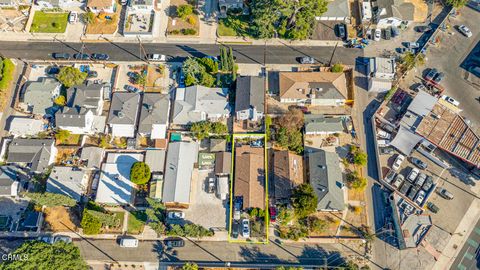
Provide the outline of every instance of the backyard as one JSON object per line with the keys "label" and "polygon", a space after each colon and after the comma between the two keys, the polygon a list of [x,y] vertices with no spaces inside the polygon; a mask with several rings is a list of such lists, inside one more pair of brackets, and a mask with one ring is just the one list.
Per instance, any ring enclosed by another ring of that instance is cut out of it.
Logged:
{"label": "backyard", "polygon": [[35,33],[64,33],[66,29],[68,20],[68,13],[49,13],[41,11],[36,11],[31,25],[30,32]]}
{"label": "backyard", "polygon": [[196,36],[198,36],[199,32],[199,18],[194,9],[195,1],[177,0],[171,0],[170,2],[168,23],[167,32],[170,35]]}
{"label": "backyard", "polygon": [[86,34],[113,34],[117,31],[120,14],[122,9],[121,5],[116,4],[115,13],[111,14],[102,12],[98,14],[95,14],[91,12],[88,12],[84,15],[88,18],[87,22]]}

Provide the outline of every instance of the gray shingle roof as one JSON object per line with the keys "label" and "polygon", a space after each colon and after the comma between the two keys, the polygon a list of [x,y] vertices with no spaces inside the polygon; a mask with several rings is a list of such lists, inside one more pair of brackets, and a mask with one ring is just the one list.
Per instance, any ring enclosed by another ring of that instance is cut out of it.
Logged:
{"label": "gray shingle roof", "polygon": [[31,170],[37,172],[42,172],[49,164],[50,159],[52,154],[50,151],[51,147],[54,143],[54,139],[13,139],[9,145],[8,150],[8,155],[7,162],[12,163],[31,163]]}
{"label": "gray shingle roof", "polygon": [[12,186],[15,181],[17,181],[17,169],[13,166],[1,166],[0,169],[0,195],[4,195],[9,196],[11,193]]}
{"label": "gray shingle roof", "polygon": [[235,106],[235,112],[240,111],[247,110],[251,108],[256,108],[258,112],[264,112],[265,90],[265,82],[263,77],[253,76],[246,76],[244,77],[238,77],[236,85]]}
{"label": "gray shingle roof", "polygon": [[308,154],[309,172],[309,181],[318,197],[317,210],[336,210],[340,211],[345,208],[344,193],[342,188],[343,184],[343,176],[339,164],[339,158],[336,153],[326,151],[318,149],[318,150]]}
{"label": "gray shingle roof", "polygon": [[348,0],[332,0],[334,1],[329,1],[327,7],[327,11],[320,16],[324,17],[350,17],[349,2]]}
{"label": "gray shingle roof", "polygon": [[140,94],[136,93],[118,92],[113,93],[110,110],[107,121],[108,124],[126,124],[135,125],[137,121],[138,111],[140,99]]}
{"label": "gray shingle roof", "polygon": [[337,117],[333,118],[327,118],[322,115],[306,114],[304,115],[305,131],[306,133],[321,132],[341,132],[344,130],[343,123],[342,119]]}
{"label": "gray shingle roof", "polygon": [[[229,114],[229,106],[226,97],[226,90],[219,88],[209,88],[198,85],[188,87],[183,90],[177,87],[177,97],[174,105],[173,122],[175,124],[184,125],[196,122],[202,121],[202,112],[208,114]],[[179,91],[184,91],[183,99],[178,100]]]}
{"label": "gray shingle roof", "polygon": [[85,193],[86,189],[85,183],[86,185],[88,182],[88,176],[85,171],[71,167],[59,166],[54,166],[52,171],[47,181],[46,190],[48,192],[59,194],[71,197],[77,201],[81,201],[81,196]]}
{"label": "gray shingle roof", "polygon": [[198,153],[198,144],[190,142],[171,142],[169,145],[165,170],[165,177],[163,191],[163,202],[168,203],[177,203],[188,204],[190,201],[190,190],[193,167]]}
{"label": "gray shingle roof", "polygon": [[97,147],[86,147],[82,148],[80,160],[87,160],[87,167],[90,168],[94,168],[99,169],[101,165],[102,159],[103,159],[105,150],[103,148]]}
{"label": "gray shingle roof", "polygon": [[86,114],[88,111],[87,109],[78,107],[73,108],[63,107],[62,109],[58,111],[55,115],[55,122],[57,127],[61,126],[78,127],[85,127],[86,125]]}
{"label": "gray shingle roof", "polygon": [[36,82],[30,82],[27,84],[23,98],[23,102],[27,104],[32,107],[32,113],[42,115],[48,113],[48,109],[54,106],[53,105],[52,94],[54,89],[60,87],[60,83],[56,79],[50,78],[42,78]]}
{"label": "gray shingle roof", "polygon": [[169,113],[170,96],[157,93],[144,93],[141,108],[141,110],[138,131],[140,133],[149,133],[152,129],[152,125],[158,124],[162,124],[167,125],[168,121]]}
{"label": "gray shingle roof", "polygon": [[154,149],[150,150],[150,149],[146,151],[145,156],[145,162],[149,167],[152,172],[164,172],[165,161],[166,151],[164,150],[158,149]]}
{"label": "gray shingle roof", "polygon": [[378,19],[394,17],[404,20],[412,21],[414,19],[415,5],[410,2],[406,2],[403,0],[377,0],[378,9],[378,13],[385,9],[385,14],[379,14]]}
{"label": "gray shingle roof", "polygon": [[77,106],[97,109],[99,101],[102,99],[102,90],[103,84],[97,84],[91,83],[87,81],[85,84],[74,86],[66,90],[66,99],[68,107],[72,107]]}

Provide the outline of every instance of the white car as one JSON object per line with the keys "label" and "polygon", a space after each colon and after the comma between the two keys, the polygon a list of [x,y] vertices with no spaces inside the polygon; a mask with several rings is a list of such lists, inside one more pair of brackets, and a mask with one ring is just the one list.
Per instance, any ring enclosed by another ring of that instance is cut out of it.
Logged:
{"label": "white car", "polygon": [[423,202],[425,198],[425,192],[422,190],[420,190],[417,195],[416,198],[415,202],[419,205],[421,205],[422,201]]}
{"label": "white car", "polygon": [[243,219],[242,222],[242,235],[244,238],[248,238],[250,237],[250,233],[249,220],[247,219]]}
{"label": "white car", "polygon": [[397,171],[399,169],[405,158],[403,155],[399,154],[394,161],[392,165],[392,169],[395,171]]}
{"label": "white car", "polygon": [[78,13],[75,11],[71,11],[68,17],[68,21],[69,23],[73,23],[77,22],[78,18]]}
{"label": "white car", "polygon": [[147,56],[146,54],[147,60],[152,61],[166,61],[166,56],[162,54],[147,54]]}
{"label": "white car", "polygon": [[167,217],[170,219],[183,219],[185,217],[185,213],[181,212],[173,211],[172,212],[168,212]]}
{"label": "white car", "polygon": [[419,169],[417,168],[412,168],[412,169],[409,174],[407,178],[409,181],[413,183],[417,177],[419,173]]}
{"label": "white car", "polygon": [[468,27],[464,25],[460,25],[458,28],[459,31],[467,37],[472,37],[472,35],[473,35],[471,31]]}
{"label": "white car", "polygon": [[458,107],[460,103],[456,100],[451,97],[445,95],[444,94],[441,98],[451,104],[457,107]]}
{"label": "white car", "polygon": [[391,139],[391,134],[385,131],[380,129],[377,133],[378,137],[385,139]]}
{"label": "white car", "polygon": [[400,174],[398,174],[395,179],[395,180],[392,185],[396,188],[399,189],[404,180],[404,176]]}
{"label": "white car", "polygon": [[381,37],[381,29],[377,29],[379,28],[375,29],[374,34],[374,41],[380,41]]}

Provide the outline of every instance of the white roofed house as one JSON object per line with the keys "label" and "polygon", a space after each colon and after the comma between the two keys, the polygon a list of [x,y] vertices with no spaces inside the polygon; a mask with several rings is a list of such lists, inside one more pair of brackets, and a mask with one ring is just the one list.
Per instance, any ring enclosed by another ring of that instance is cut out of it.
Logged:
{"label": "white roofed house", "polygon": [[198,85],[185,88],[177,88],[176,93],[172,120],[173,124],[184,126],[197,122],[208,120],[213,121],[218,121],[228,117],[230,112],[230,107],[227,100],[227,90],[220,88],[210,88]]}
{"label": "white roofed house", "polygon": [[15,137],[33,136],[45,130],[46,123],[42,120],[32,118],[16,116],[12,116],[8,121],[7,128],[9,133]]}
{"label": "white roofed house", "polygon": [[399,27],[403,21],[411,22],[415,20],[416,4],[409,1],[401,0],[378,0],[372,3],[373,21],[377,24],[377,28],[383,29],[389,27]]}
{"label": "white roofed house", "polygon": [[90,177],[90,172],[73,167],[59,166],[54,166],[47,180],[46,191],[49,192],[64,195],[72,198],[77,201],[81,201],[83,195],[87,193],[88,186]]}
{"label": "white roofed house", "polygon": [[257,121],[261,120],[264,116],[265,90],[265,80],[263,77],[245,76],[243,77],[238,77],[236,84],[235,107],[235,112],[236,120],[246,120]]}
{"label": "white roofed house", "polygon": [[138,133],[143,136],[147,136],[153,139],[162,139],[166,138],[166,134],[168,123],[170,103],[169,95],[165,95],[158,93],[144,93],[140,111],[140,116],[138,128]]}
{"label": "white roofed house", "polygon": [[129,1],[128,11],[131,12],[141,12],[139,13],[146,12],[150,12],[154,10],[154,5],[155,1],[153,0],[131,0],[133,1]]}
{"label": "white roofed house", "polygon": [[113,137],[135,137],[135,133],[136,129],[140,100],[140,94],[136,93],[122,92],[115,92],[112,97],[111,105],[107,121],[108,126],[109,125]]}
{"label": "white roofed house", "polygon": [[38,0],[34,3],[42,8],[47,9],[57,8],[66,9],[75,7],[79,7],[83,5],[83,1],[69,0]]}

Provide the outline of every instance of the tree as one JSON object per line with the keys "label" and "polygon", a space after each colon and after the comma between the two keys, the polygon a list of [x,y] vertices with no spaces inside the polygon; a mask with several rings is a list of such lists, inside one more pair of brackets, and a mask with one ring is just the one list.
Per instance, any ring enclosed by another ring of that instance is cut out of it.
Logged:
{"label": "tree", "polygon": [[198,270],[198,265],[194,263],[187,263],[182,266],[182,270]]}
{"label": "tree", "polygon": [[137,185],[143,185],[147,183],[150,179],[151,175],[151,171],[148,165],[144,162],[135,162],[132,166],[131,168],[130,177],[131,182],[135,183]]}
{"label": "tree", "polygon": [[407,52],[403,57],[401,61],[403,70],[406,71],[407,71],[415,67],[424,65],[425,63],[425,56],[421,53],[420,53],[416,55],[410,52]]}
{"label": "tree", "polygon": [[83,15],[84,22],[87,24],[90,24],[94,22],[95,18],[95,14],[93,12],[89,11],[87,12]]}
{"label": "tree", "polygon": [[12,253],[14,258],[21,258],[14,260],[3,260],[3,262],[0,266],[0,269],[5,270],[15,270],[19,269],[28,270],[48,270],[52,269],[61,270],[87,270],[88,266],[81,256],[79,249],[74,243],[66,243],[63,241],[59,241],[53,244],[49,244],[41,241],[26,241]]}
{"label": "tree", "polygon": [[178,17],[185,19],[185,18],[193,13],[193,6],[188,4],[184,4],[186,5],[181,5],[178,7],[176,12]]}
{"label": "tree", "polygon": [[361,149],[353,145],[351,145],[350,150],[350,152],[353,156],[353,164],[360,166],[365,166],[367,163],[368,157],[366,153]]}
{"label": "tree", "polygon": [[343,72],[344,68],[342,64],[336,63],[338,64],[334,64],[331,68],[331,72],[335,73],[339,73]]}
{"label": "tree", "polygon": [[446,0],[446,2],[447,4],[452,6],[457,9],[462,7],[465,6],[468,2],[468,0]]}
{"label": "tree", "polygon": [[203,72],[202,74],[201,72],[199,84],[208,87],[213,87],[215,84],[215,78],[210,74],[206,72]]}
{"label": "tree", "polygon": [[280,224],[285,226],[286,225],[292,221],[294,217],[294,213],[293,210],[289,209],[286,207],[281,207],[278,212],[277,216],[277,220],[279,223]]}
{"label": "tree", "polygon": [[78,203],[74,199],[64,195],[60,194],[53,193],[47,192],[42,193],[34,192],[29,192],[25,194],[25,195],[31,199],[31,201],[37,205],[42,206],[52,207],[59,206],[65,206],[72,207],[76,205]]}
{"label": "tree", "polygon": [[200,121],[202,122],[197,122],[193,123],[190,127],[190,132],[192,132],[195,137],[199,140],[201,140],[209,136],[211,130],[211,126],[209,122],[207,121]]}
{"label": "tree", "polygon": [[101,229],[102,225],[101,221],[98,218],[91,214],[92,211],[87,210],[89,209],[84,209],[83,214],[82,220],[80,225],[81,225],[84,234],[89,235],[99,234]]}
{"label": "tree", "polygon": [[295,214],[298,218],[303,218],[315,212],[318,202],[318,198],[311,185],[307,184],[301,184],[294,189],[291,199],[293,208],[294,208]]}
{"label": "tree", "polygon": [[302,153],[304,149],[303,142],[303,135],[301,131],[296,129],[288,129],[282,126],[276,134],[276,140],[278,145],[291,151],[295,151],[298,155]]}
{"label": "tree", "polygon": [[59,96],[55,98],[54,103],[59,106],[65,106],[66,104],[66,100],[65,96],[61,95],[59,95]]}
{"label": "tree", "polygon": [[226,125],[220,122],[215,122],[211,123],[211,132],[215,134],[220,134],[220,135],[228,133],[228,129]]}
{"label": "tree", "polygon": [[135,84],[140,85],[145,85],[147,77],[146,78],[146,74],[142,73],[139,74],[134,78]]}
{"label": "tree", "polygon": [[206,67],[206,72],[210,73],[211,74],[217,74],[218,72],[218,62],[208,57],[204,57],[202,58],[198,58],[198,60],[202,65]]}
{"label": "tree", "polygon": [[328,222],[324,220],[320,219],[316,217],[307,217],[304,221],[304,222],[307,227],[309,232],[317,233],[321,233],[325,231],[328,227]]}
{"label": "tree", "polygon": [[276,124],[291,130],[294,129],[301,129],[304,125],[304,114],[300,109],[294,108],[290,108],[287,112],[280,117],[276,119]]}
{"label": "tree", "polygon": [[57,78],[64,86],[68,88],[73,86],[76,85],[82,84],[85,80],[87,76],[87,73],[83,72],[82,72],[77,68],[70,66],[66,66],[61,68],[59,74],[57,74]]}
{"label": "tree", "polygon": [[55,132],[55,137],[58,141],[62,142],[66,140],[71,136],[71,132],[67,130],[57,130],[56,134]]}
{"label": "tree", "polygon": [[347,184],[348,184],[350,188],[358,190],[363,190],[366,188],[367,184],[367,179],[363,177],[360,177],[358,172],[357,171],[353,171],[348,174],[347,175]]}

